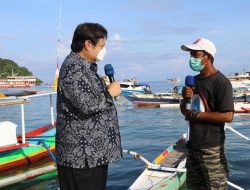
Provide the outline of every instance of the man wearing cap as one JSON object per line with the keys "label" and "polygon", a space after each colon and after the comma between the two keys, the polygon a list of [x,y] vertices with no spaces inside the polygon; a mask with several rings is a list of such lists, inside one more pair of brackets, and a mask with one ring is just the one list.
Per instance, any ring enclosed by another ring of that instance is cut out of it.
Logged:
{"label": "man wearing cap", "polygon": [[217,189],[221,190],[227,189],[227,181],[229,172],[227,162],[225,155],[225,149],[224,145],[225,139],[225,135],[224,128],[225,122],[231,122],[233,119],[234,108],[231,82],[219,71],[215,68],[213,64],[216,51],[215,45],[210,41],[203,38],[199,38],[191,45],[182,45],[180,49],[190,52],[190,58],[189,65],[192,70],[200,73],[194,77],[195,81],[194,88],[184,87],[182,93],[183,98],[189,98],[196,94],[199,96],[203,103],[205,108],[205,112],[199,112],[199,110],[186,110],[184,100],[181,104],[181,111],[185,118],[190,121],[190,133],[187,145],[189,152],[186,165],[187,169],[187,185],[189,189]]}

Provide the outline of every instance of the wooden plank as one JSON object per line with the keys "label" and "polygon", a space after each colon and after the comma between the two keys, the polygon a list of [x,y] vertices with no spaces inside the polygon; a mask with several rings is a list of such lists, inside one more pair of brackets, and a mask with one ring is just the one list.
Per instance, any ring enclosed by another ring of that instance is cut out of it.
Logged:
{"label": "wooden plank", "polygon": [[161,166],[170,167],[177,167],[180,162],[187,156],[187,152],[188,152],[185,146],[185,144],[176,144],[175,146],[174,144],[174,148],[173,151],[169,152],[168,156],[166,156],[164,160],[163,159],[161,163],[160,164]]}

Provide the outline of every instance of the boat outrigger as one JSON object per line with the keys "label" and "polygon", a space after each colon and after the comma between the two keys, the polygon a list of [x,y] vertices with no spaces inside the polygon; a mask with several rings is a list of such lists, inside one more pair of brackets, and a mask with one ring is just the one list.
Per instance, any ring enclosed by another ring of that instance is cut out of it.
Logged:
{"label": "boat outrigger", "polygon": [[[159,155],[155,159],[152,163],[145,158],[141,155],[133,151],[127,150],[123,150],[124,153],[133,155],[134,157],[142,160],[146,164],[146,168],[141,174],[134,182],[129,188],[129,190],[160,190],[158,189],[165,190],[179,190],[177,189],[185,190],[189,190],[186,186],[186,167],[185,169],[186,159],[188,151],[185,144],[187,135],[183,134],[181,138],[174,144],[170,146]],[[226,124],[225,129],[228,129],[246,140],[250,140],[249,138],[234,129],[228,124]],[[237,185],[227,180],[227,184],[235,189],[240,190],[245,190]]]}
{"label": "boat outrigger", "polygon": [[136,157],[141,159],[147,164],[147,168],[143,172],[129,188],[129,190],[152,189],[172,190],[177,189],[175,190],[182,188],[185,183],[186,179],[186,171],[185,167],[187,151],[185,144],[185,140],[184,136],[174,144],[168,147],[163,153],[156,157],[156,159],[151,163],[144,158],[140,155],[134,152],[124,150],[124,153],[130,153]]}
{"label": "boat outrigger", "polygon": [[[189,124],[187,128],[187,133],[183,135],[177,142],[169,147],[161,154],[157,157],[155,159],[152,163],[150,162],[142,156],[132,151],[124,150],[124,153],[132,154],[135,158],[139,158],[147,164],[146,168],[143,172],[135,181],[129,188],[129,190],[140,190],[144,189],[151,190],[159,190],[157,189],[166,190],[171,190],[186,189],[185,185],[186,179],[186,160],[188,153],[186,146],[186,140],[189,141]],[[192,97],[191,109],[201,111],[205,111],[204,104],[202,100],[197,94]],[[230,130],[243,138],[249,141],[250,139],[244,135],[234,129],[228,124],[226,122],[225,128]],[[243,190],[244,189],[228,181],[227,184],[239,190]]]}

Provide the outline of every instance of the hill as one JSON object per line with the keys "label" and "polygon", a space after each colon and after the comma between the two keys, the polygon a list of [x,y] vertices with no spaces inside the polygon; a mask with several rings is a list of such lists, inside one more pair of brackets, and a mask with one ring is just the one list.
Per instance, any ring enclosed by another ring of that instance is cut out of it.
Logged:
{"label": "hill", "polygon": [[[4,59],[0,58],[0,78],[4,79],[5,78],[12,75],[12,72],[18,76],[33,76],[32,72],[30,71],[25,67],[19,67],[18,64],[13,61],[8,59]],[[43,81],[37,78],[37,80],[36,82],[38,85],[42,83]]]}

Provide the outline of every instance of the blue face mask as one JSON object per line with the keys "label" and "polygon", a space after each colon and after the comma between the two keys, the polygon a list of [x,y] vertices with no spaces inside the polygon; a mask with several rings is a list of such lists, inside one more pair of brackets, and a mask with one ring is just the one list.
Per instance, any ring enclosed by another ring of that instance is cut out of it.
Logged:
{"label": "blue face mask", "polygon": [[204,68],[206,66],[201,63],[202,59],[191,57],[189,62],[190,68],[194,71],[200,72],[200,70],[201,72]]}

